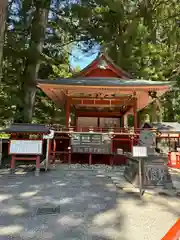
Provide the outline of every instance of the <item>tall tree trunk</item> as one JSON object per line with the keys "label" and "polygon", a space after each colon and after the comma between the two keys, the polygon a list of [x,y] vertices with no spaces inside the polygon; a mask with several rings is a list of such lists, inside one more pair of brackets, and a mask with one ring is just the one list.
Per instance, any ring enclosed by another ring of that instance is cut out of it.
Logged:
{"label": "tall tree trunk", "polygon": [[165,100],[166,98],[165,107],[166,111],[165,112],[165,121],[175,121],[175,115],[174,104],[176,97],[174,93],[172,92],[168,92],[167,94],[166,92]]}
{"label": "tall tree trunk", "polygon": [[2,73],[2,64],[3,52],[4,38],[5,26],[6,20],[6,16],[7,10],[8,0],[0,0],[0,81],[1,83]]}
{"label": "tall tree trunk", "polygon": [[44,40],[45,36],[45,32],[47,24],[48,16],[48,10],[50,6],[50,0],[36,0],[35,3],[35,10],[32,22],[31,35],[31,39],[29,47],[27,54],[27,59],[22,81],[23,83],[23,94],[22,99],[23,97],[22,116],[22,121],[28,123],[32,121],[34,104],[35,100],[36,92],[37,79],[40,66],[40,59],[43,49]]}
{"label": "tall tree trunk", "polygon": [[[157,34],[156,25],[153,21],[153,15],[155,10],[154,10],[152,1],[150,0],[143,0],[140,7],[141,9],[141,14],[143,18],[144,22],[144,25],[148,27],[150,33],[148,41],[149,41],[153,44],[156,45],[157,39]],[[151,110],[151,121],[156,122],[162,122],[163,115],[161,103],[158,97],[153,101]],[[152,60],[152,64],[154,68],[158,71],[160,64],[159,60],[153,59]]]}

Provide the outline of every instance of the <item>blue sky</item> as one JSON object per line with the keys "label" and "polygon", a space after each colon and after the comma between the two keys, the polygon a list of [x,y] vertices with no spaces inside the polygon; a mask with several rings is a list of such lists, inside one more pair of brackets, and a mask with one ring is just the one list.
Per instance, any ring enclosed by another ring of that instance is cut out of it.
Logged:
{"label": "blue sky", "polygon": [[72,68],[79,67],[82,69],[84,68],[94,60],[98,54],[99,50],[99,47],[97,46],[93,48],[93,49],[88,52],[84,52],[80,47],[75,46],[72,50],[71,54],[72,54],[70,58],[70,63]]}

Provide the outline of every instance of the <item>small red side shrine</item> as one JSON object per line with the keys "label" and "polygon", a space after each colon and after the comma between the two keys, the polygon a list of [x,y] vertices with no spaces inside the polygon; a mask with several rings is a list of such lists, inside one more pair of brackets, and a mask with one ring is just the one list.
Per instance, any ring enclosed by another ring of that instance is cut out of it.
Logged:
{"label": "small red side shrine", "polygon": [[[121,138],[121,143],[119,142],[114,143],[115,148],[119,147],[129,149],[130,147],[129,142],[132,137],[132,133],[137,134],[139,125],[137,117],[137,112],[145,107],[153,101],[151,96],[153,92],[158,97],[165,93],[169,88],[169,82],[162,82],[146,80],[134,79],[131,75],[114,64],[110,58],[101,52],[96,59],[88,66],[77,74],[70,78],[59,79],[55,80],[38,80],[38,87],[61,108],[65,106],[66,112],[66,128],[63,130],[68,132],[70,128],[74,131],[81,132],[89,131],[90,129],[96,132],[104,132],[113,131],[118,135],[118,139]],[[130,134],[127,124],[127,114],[133,114],[134,126]],[[72,112],[75,116],[73,122],[70,117]]]}
{"label": "small red side shrine", "polygon": [[32,124],[26,124],[20,123],[22,124],[13,124],[9,127],[6,129],[0,131],[6,133],[10,134],[10,138],[8,146],[8,154],[11,155],[11,159],[10,164],[11,172],[13,173],[15,169],[16,161],[24,161],[28,162],[32,161],[36,162],[36,167],[35,176],[39,176],[41,157],[42,156],[43,158],[43,136],[48,134],[50,133],[50,129],[44,125]]}

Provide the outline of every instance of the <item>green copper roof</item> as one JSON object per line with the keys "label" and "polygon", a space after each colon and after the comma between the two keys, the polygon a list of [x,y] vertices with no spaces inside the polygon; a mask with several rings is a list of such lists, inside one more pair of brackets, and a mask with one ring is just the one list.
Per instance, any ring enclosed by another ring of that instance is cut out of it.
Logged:
{"label": "green copper roof", "polygon": [[167,81],[155,81],[136,79],[130,79],[124,80],[126,79],[112,78],[66,78],[61,78],[63,79],[49,80],[38,80],[38,83],[41,84],[47,84],[66,85],[87,86],[118,86],[116,87],[125,86],[164,86],[168,85],[168,86],[172,85],[172,83]]}

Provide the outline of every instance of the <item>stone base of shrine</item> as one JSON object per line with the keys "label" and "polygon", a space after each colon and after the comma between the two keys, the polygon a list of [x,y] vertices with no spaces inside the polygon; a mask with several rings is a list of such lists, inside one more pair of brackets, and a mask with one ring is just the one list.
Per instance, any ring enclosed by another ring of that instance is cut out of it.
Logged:
{"label": "stone base of shrine", "polygon": [[[168,166],[164,163],[164,159],[158,156],[150,156],[148,160],[142,160],[141,164],[142,172],[141,174],[142,178],[143,187],[146,188],[162,187],[163,188],[173,188],[173,184],[169,173]],[[139,160],[135,158],[128,158],[127,163],[124,174],[124,177],[136,187],[139,187]]]}
{"label": "stone base of shrine", "polygon": [[113,156],[107,155],[92,155],[92,158],[90,163],[89,154],[72,154],[70,159],[67,153],[67,155],[62,155],[56,156],[56,162],[58,162],[58,159],[61,163],[70,164],[97,164],[114,165],[125,165],[127,162],[127,157],[123,155],[118,155],[111,157]]}

